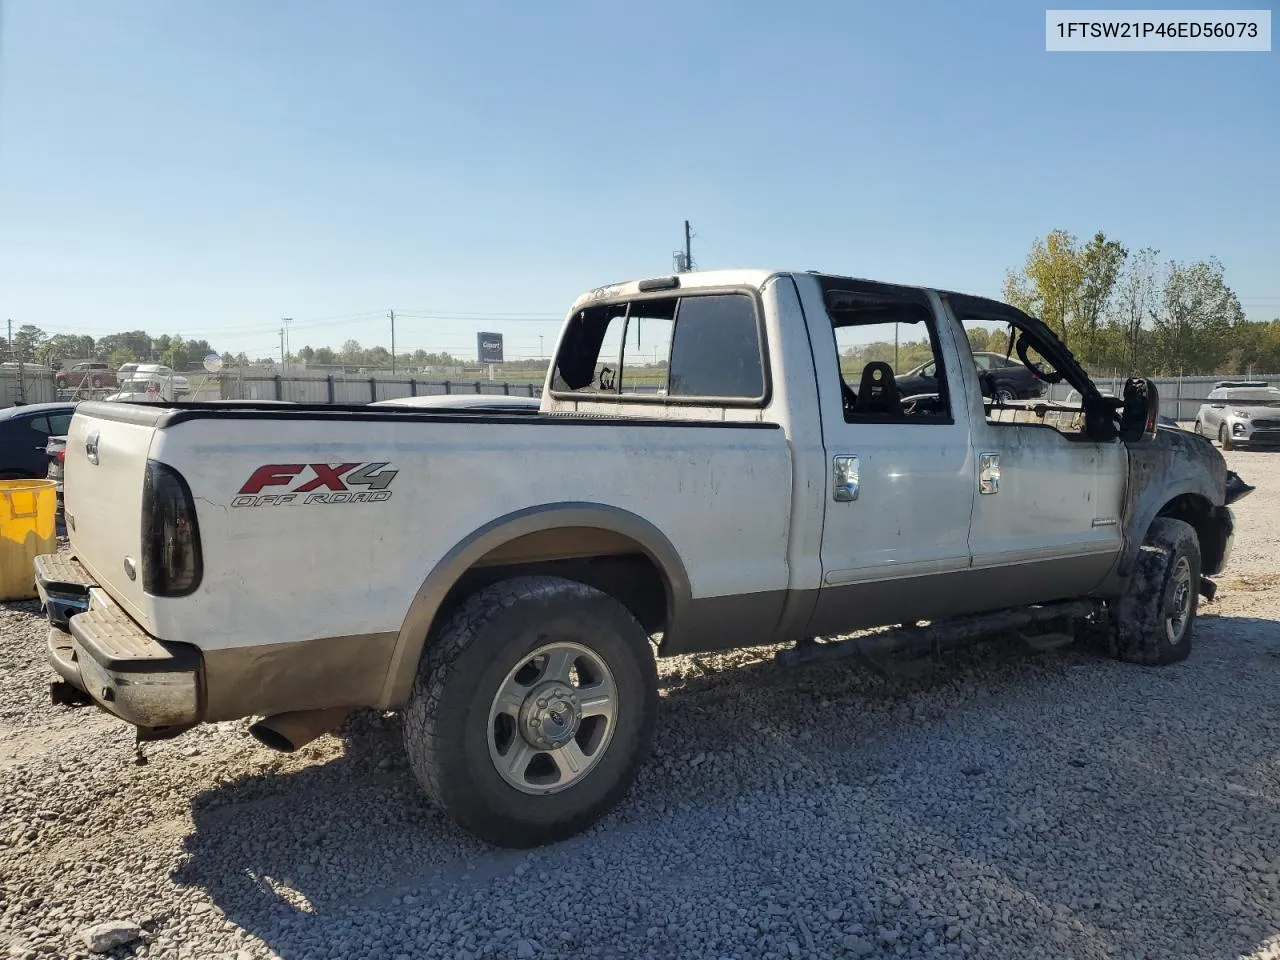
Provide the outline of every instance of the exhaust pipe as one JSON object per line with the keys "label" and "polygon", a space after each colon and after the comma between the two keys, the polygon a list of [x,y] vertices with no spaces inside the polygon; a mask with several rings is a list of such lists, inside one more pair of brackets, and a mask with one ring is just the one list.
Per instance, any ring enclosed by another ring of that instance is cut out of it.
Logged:
{"label": "exhaust pipe", "polygon": [[254,738],[267,747],[283,752],[293,752],[322,735],[337,729],[352,711],[350,706],[324,709],[288,712],[264,718],[250,726],[249,731]]}

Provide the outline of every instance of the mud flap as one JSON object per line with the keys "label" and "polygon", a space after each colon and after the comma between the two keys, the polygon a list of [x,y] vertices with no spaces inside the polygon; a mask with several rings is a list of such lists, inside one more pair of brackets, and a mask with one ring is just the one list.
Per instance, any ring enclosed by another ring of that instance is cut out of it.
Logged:
{"label": "mud flap", "polygon": [[1212,602],[1216,595],[1217,585],[1207,577],[1201,576],[1199,583],[1199,592],[1208,602]]}

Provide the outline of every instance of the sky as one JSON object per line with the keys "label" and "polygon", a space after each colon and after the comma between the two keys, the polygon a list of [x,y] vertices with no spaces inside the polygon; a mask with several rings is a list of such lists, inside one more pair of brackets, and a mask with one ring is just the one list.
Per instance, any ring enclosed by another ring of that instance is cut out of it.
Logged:
{"label": "sky", "polygon": [[280,319],[290,316],[290,347],[389,344],[388,309],[397,310],[396,351],[420,348],[473,357],[477,330],[503,331],[508,357],[548,352],[568,305],[588,287],[669,272],[689,218],[697,266],[811,269],[999,296],[1006,270],[1020,266],[1033,239],[1061,227],[1085,239],[1099,228],[1132,248],[1156,247],[1165,261],[1218,257],[1251,319],[1280,318],[1280,53],[1046,53],[1044,4],[872,3],[650,2],[446,3],[308,0],[0,0],[0,320],[95,336],[131,328],[208,339],[218,350],[278,356]]}

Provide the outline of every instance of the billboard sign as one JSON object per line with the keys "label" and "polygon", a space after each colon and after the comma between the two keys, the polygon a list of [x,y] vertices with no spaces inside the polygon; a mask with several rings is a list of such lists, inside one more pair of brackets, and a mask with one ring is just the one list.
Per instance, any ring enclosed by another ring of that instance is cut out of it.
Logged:
{"label": "billboard sign", "polygon": [[501,333],[482,332],[477,334],[477,341],[478,359],[480,363],[503,363],[503,337]]}

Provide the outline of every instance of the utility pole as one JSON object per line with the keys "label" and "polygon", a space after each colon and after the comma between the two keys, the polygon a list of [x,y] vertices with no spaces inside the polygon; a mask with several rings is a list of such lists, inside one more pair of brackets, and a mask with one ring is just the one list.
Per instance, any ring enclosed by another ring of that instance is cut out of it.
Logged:
{"label": "utility pole", "polygon": [[389,314],[391,329],[391,372],[393,377],[395,375],[396,365],[395,330],[395,319],[394,310],[389,310]]}
{"label": "utility pole", "polygon": [[285,330],[283,326],[279,329],[281,360],[281,372],[283,375],[285,368]]}
{"label": "utility pole", "polygon": [[673,259],[676,272],[688,272],[694,269],[691,250],[691,240],[694,235],[689,221],[685,219],[684,224],[685,241],[683,251],[678,250],[673,253]]}
{"label": "utility pole", "polygon": [[[282,357],[282,367],[285,368],[290,350],[288,332],[288,325],[292,322],[292,318],[282,318],[284,346]],[[284,371],[282,368],[282,374]]]}
{"label": "utility pole", "polygon": [[545,357],[543,345],[544,337],[543,335],[539,335],[539,359],[544,359]]}
{"label": "utility pole", "polygon": [[[17,398],[14,405],[21,405],[25,404],[25,382],[22,350],[17,351],[18,374],[17,379]],[[12,328],[11,318],[8,322],[9,341],[11,352],[13,351]]]}

